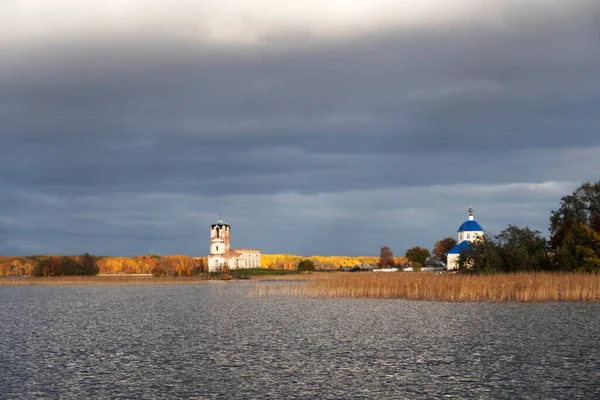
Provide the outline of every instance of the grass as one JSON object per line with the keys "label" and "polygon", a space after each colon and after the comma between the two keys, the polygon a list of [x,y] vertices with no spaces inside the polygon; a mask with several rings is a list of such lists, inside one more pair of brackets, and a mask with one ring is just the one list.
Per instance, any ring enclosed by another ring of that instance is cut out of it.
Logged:
{"label": "grass", "polygon": [[450,274],[411,273],[397,273],[375,274],[371,272],[357,273],[315,274],[306,277],[304,282],[284,282],[273,285],[257,283],[253,289],[253,295],[284,294],[311,297],[340,298],[372,298],[451,301],[537,302],[552,301],[600,301],[600,274],[572,273],[521,273],[478,276]]}
{"label": "grass", "polygon": [[235,277],[249,277],[268,276],[266,277],[274,276],[297,275],[299,271],[295,270],[272,269],[256,268],[249,269],[238,269],[230,270],[229,274]]}

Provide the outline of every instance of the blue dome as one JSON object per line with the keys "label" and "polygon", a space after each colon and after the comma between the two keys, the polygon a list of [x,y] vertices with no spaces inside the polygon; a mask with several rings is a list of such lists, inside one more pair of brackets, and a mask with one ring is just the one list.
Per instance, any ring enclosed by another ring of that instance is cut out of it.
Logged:
{"label": "blue dome", "polygon": [[457,232],[474,231],[483,231],[482,227],[475,221],[473,220],[467,220],[460,226]]}
{"label": "blue dome", "polygon": [[[450,250],[446,253],[449,254],[459,254],[464,251],[467,252],[471,251],[472,249],[469,242],[465,240],[465,241],[462,242],[456,245]],[[475,222],[473,221],[467,221],[470,222]]]}

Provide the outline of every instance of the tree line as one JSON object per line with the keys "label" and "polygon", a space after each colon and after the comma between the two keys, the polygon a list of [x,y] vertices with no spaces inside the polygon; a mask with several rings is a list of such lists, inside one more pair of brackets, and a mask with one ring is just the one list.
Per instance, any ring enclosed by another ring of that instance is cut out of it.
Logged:
{"label": "tree line", "polygon": [[97,275],[99,271],[97,260],[98,258],[88,253],[86,253],[80,256],[40,256],[35,259],[32,270],[32,276],[76,276]]}
{"label": "tree line", "polygon": [[[117,257],[95,256],[98,274],[152,274],[156,276],[189,276],[207,272],[208,257],[191,257],[184,255],[176,255],[162,256],[150,254],[133,257]],[[81,269],[72,268],[82,256],[55,256],[33,255],[21,257],[0,257],[0,276],[20,276],[25,275],[48,276],[70,275],[74,270],[76,274],[80,274]],[[312,265],[315,270],[332,270],[347,266],[355,266],[361,264],[377,265],[379,257],[373,256],[321,256],[315,255],[307,257],[290,254],[261,254],[261,268],[269,269],[292,270],[304,269],[308,265]],[[393,261],[398,264],[406,263],[405,257],[394,257]],[[303,260],[308,260],[311,264],[301,264]]]}
{"label": "tree line", "polygon": [[587,182],[578,187],[572,194],[562,197],[558,209],[551,212],[549,229],[550,237],[547,241],[539,231],[532,230],[527,227],[523,228],[511,225],[496,235],[487,233],[472,244],[472,250],[461,253],[458,260],[459,270],[472,273],[484,273],[553,270],[558,271],[575,271],[600,272],[600,181],[593,183]]}
{"label": "tree line", "polygon": [[[550,236],[548,241],[539,231],[511,225],[496,235],[488,232],[470,244],[471,248],[461,253],[458,260],[459,271],[470,273],[485,273],[531,271],[577,271],[600,272],[600,181],[593,183],[587,182],[578,187],[572,194],[562,197],[558,209],[551,212],[549,232]],[[445,262],[446,254],[458,243],[454,238],[446,237],[436,242],[431,254],[428,249],[417,246],[407,249],[405,255],[408,264],[415,270],[419,270],[428,260]],[[381,268],[406,266],[395,261],[392,250],[387,246],[380,249],[380,256],[376,264]]]}

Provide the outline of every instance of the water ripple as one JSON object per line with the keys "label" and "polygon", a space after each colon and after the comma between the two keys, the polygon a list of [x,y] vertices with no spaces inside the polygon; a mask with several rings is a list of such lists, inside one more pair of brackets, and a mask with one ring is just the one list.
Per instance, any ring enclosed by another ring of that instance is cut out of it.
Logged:
{"label": "water ripple", "polygon": [[297,398],[301,399],[468,398],[552,398],[577,399],[600,398],[599,304],[552,303],[531,304],[415,302],[400,300],[332,299],[307,299],[299,297],[249,297],[249,282],[219,285],[72,287],[0,287],[0,398],[111,398],[115,399],[194,398]]}

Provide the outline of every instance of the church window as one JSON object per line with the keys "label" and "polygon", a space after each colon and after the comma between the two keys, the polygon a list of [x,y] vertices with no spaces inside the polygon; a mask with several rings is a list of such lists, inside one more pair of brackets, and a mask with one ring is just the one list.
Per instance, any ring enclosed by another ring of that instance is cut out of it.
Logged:
{"label": "church window", "polygon": [[459,241],[462,241],[462,234],[459,234]]}
{"label": "church window", "polygon": [[218,246],[216,246],[216,251],[218,251]]}
{"label": "church window", "polygon": [[467,234],[467,239],[470,239],[470,234]]}

